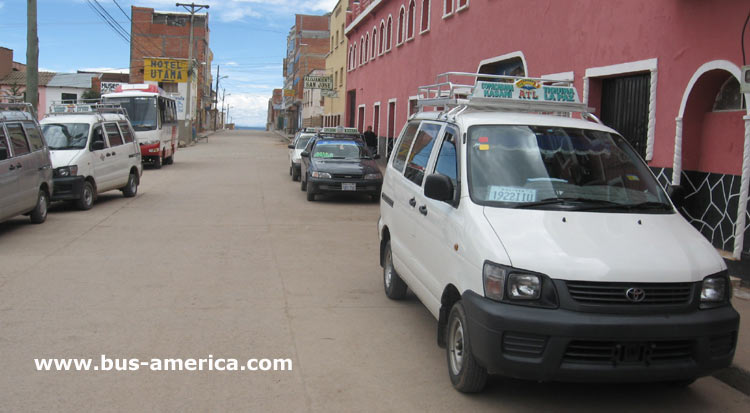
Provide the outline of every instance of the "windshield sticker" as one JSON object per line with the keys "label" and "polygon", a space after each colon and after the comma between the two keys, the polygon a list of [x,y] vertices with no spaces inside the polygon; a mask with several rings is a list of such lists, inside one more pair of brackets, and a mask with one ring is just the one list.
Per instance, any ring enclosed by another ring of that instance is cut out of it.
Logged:
{"label": "windshield sticker", "polygon": [[489,143],[489,138],[485,136],[486,137],[479,137],[478,140],[479,143]]}
{"label": "windshield sticker", "polygon": [[626,177],[629,181],[633,181],[635,182],[640,181],[640,178],[638,176],[630,174],[626,175]]}
{"label": "windshield sticker", "polygon": [[490,201],[509,202],[517,203],[526,202],[535,202],[537,191],[534,189],[527,189],[514,187],[500,186],[490,186],[487,199]]}
{"label": "windshield sticker", "polygon": [[547,177],[539,177],[537,178],[529,178],[528,177],[527,182],[553,182],[568,183],[568,180],[559,178]]}
{"label": "windshield sticker", "polygon": [[333,158],[334,156],[334,154],[333,153],[325,152],[315,152],[313,156],[315,158]]}
{"label": "windshield sticker", "polygon": [[490,146],[487,144],[480,144],[478,148],[481,151],[485,151],[490,149]]}

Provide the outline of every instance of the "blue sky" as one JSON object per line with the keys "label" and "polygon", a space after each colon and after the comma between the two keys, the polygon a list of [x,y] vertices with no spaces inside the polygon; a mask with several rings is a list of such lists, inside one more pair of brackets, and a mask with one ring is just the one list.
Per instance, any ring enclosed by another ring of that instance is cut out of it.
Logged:
{"label": "blue sky", "polygon": [[[322,15],[332,10],[337,0],[192,0],[200,4],[209,4],[210,47],[215,55],[211,73],[216,74],[216,65],[221,65],[221,74],[230,76],[220,81],[220,88],[226,88],[226,103],[231,106],[230,115],[237,124],[248,126],[265,126],[267,103],[273,89],[282,87],[282,63],[286,50],[286,37],[294,21],[294,13]],[[127,68],[129,64],[129,44],[115,33],[89,5],[89,0],[37,0],[39,45],[40,49],[39,62],[40,70],[67,72],[95,68]],[[0,0],[0,46],[13,49],[15,61],[26,63],[26,0]],[[185,11],[175,6],[176,0],[96,0],[126,31],[130,32],[130,22],[118,5],[129,15],[131,5],[153,8],[160,11]]]}

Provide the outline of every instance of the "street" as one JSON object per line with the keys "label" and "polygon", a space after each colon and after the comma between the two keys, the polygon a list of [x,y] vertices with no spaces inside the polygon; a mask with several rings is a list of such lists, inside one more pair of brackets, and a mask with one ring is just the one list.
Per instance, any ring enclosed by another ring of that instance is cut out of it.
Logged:
{"label": "street", "polygon": [[[0,225],[0,411],[75,410],[440,411],[750,411],[750,398],[712,377],[702,378],[687,389],[654,384],[626,385],[540,383],[492,378],[483,394],[465,395],[453,390],[447,373],[445,351],[436,345],[436,321],[413,295],[404,302],[392,302],[383,295],[382,270],[378,264],[378,205],[362,198],[322,198],[310,203],[288,175],[287,142],[275,133],[242,130],[222,132],[176,153],[174,165],[145,170],[136,198],[123,198],[118,190],[102,195],[91,211],[79,211],[66,204],[53,204],[46,224],[31,226],[23,215]],[[98,358],[102,355],[116,359],[189,358],[291,358],[293,371],[36,371],[35,358]]]}

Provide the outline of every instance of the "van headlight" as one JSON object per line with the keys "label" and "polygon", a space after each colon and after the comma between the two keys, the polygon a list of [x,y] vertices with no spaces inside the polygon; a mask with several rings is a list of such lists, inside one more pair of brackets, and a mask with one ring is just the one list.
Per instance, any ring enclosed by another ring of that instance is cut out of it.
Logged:
{"label": "van headlight", "polygon": [[71,165],[69,166],[68,166],[56,168],[55,167],[53,176],[56,177],[65,177],[76,176],[77,174],[77,165]]}
{"label": "van headlight", "polygon": [[559,304],[556,289],[551,279],[545,275],[522,270],[494,263],[486,260],[483,266],[483,282],[485,297],[492,300],[507,303],[536,306],[548,308],[556,308]]}
{"label": "van headlight", "polygon": [[726,272],[718,275],[711,275],[703,279],[700,300],[700,308],[713,308],[728,303],[730,295],[731,285],[727,279]]}

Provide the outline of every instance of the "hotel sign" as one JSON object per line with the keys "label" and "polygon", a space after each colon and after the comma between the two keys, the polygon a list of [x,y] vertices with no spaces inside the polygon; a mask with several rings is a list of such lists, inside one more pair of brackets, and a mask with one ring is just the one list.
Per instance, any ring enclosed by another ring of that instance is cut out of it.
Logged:
{"label": "hotel sign", "polygon": [[188,79],[188,61],[184,59],[152,58],[144,58],[144,81],[166,82],[175,83],[185,83]]}

